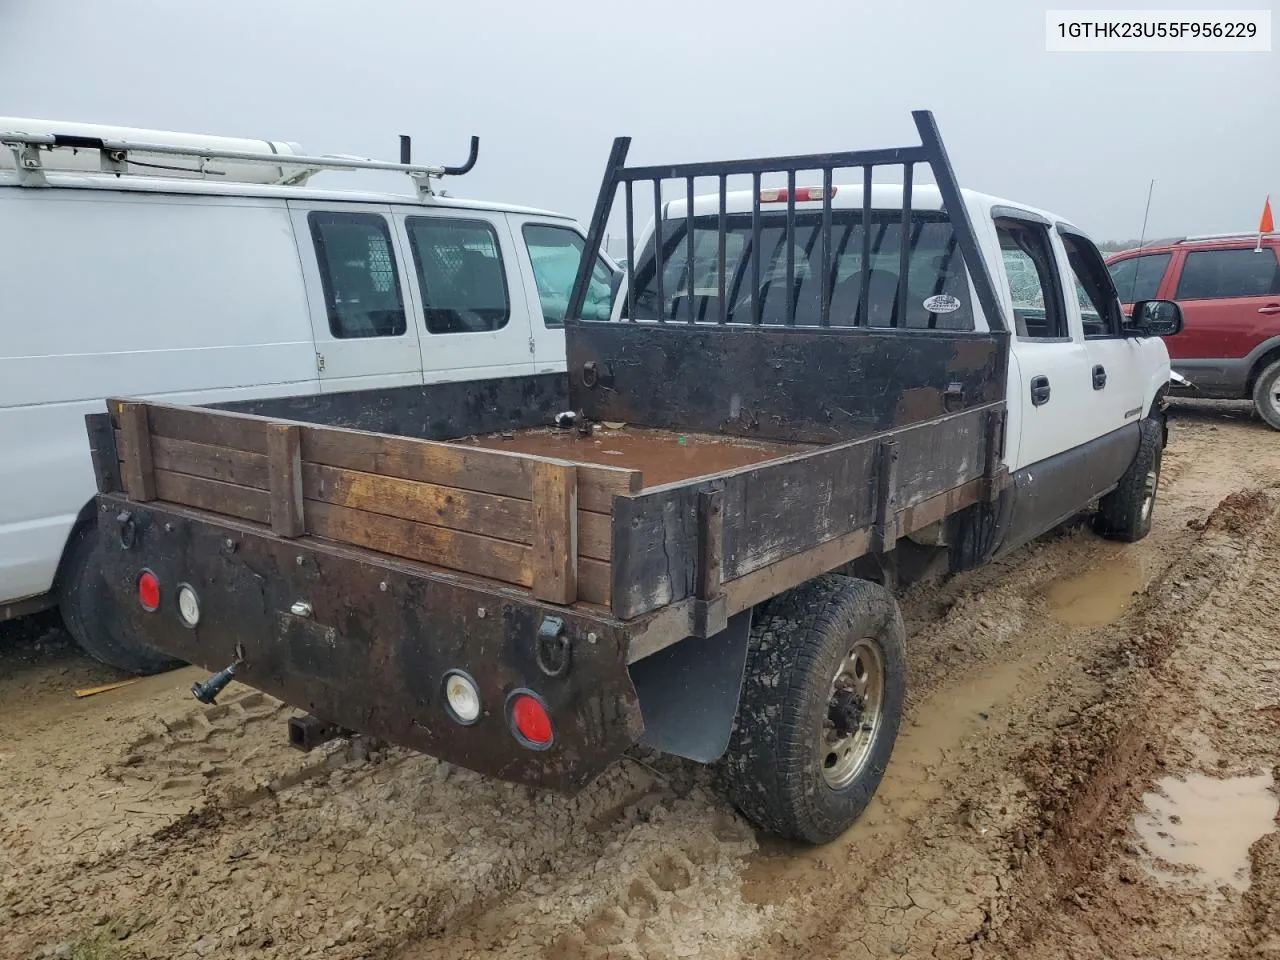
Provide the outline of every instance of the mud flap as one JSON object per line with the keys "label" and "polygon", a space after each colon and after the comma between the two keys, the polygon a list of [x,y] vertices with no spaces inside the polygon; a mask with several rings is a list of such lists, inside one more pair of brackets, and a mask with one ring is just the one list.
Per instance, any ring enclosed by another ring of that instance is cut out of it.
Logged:
{"label": "mud flap", "polygon": [[725,629],[707,639],[687,638],[628,666],[638,697],[645,730],[640,743],[660,751],[708,764],[720,758],[728,747],[742,686],[752,615],[749,609],[730,618]]}

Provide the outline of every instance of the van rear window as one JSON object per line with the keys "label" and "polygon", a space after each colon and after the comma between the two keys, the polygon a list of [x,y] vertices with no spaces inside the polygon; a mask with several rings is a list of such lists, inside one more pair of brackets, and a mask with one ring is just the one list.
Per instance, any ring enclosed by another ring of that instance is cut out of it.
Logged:
{"label": "van rear window", "polygon": [[[875,211],[871,220],[868,304],[865,318],[859,314],[864,236],[861,210],[837,210],[832,212],[832,272],[827,278],[831,326],[897,326],[920,329],[973,330],[974,321],[965,269],[950,222],[941,213],[913,212],[908,235],[907,293],[903,317],[896,316],[902,237],[901,211]],[[638,257],[635,272],[635,319],[689,321],[691,309],[696,322],[717,323],[720,317],[718,216],[694,218],[693,301],[689,300],[685,219],[664,220],[662,303],[658,302],[653,237]],[[797,326],[820,325],[822,242],[821,213],[808,211],[795,214],[794,286],[791,291]],[[763,324],[786,324],[787,305],[785,214],[761,213],[760,290]],[[751,258],[751,214],[733,214],[727,217],[725,281],[729,323],[752,323]]]}
{"label": "van rear window", "polygon": [[376,214],[315,211],[308,218],[317,256],[326,303],[330,330],[335,338],[366,338],[405,335],[406,318],[389,230],[385,218]]}

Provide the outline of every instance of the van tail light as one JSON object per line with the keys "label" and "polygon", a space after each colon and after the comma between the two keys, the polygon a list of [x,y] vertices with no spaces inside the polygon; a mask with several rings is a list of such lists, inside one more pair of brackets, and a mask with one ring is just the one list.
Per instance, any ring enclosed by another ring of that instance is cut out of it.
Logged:
{"label": "van tail light", "polygon": [[153,612],[159,608],[161,600],[161,592],[159,580],[154,573],[149,570],[143,570],[138,577],[137,586],[139,602],[143,609],[149,612]]}
{"label": "van tail light", "polygon": [[540,697],[528,691],[517,691],[510,698],[508,711],[510,722],[514,735],[523,745],[532,749],[548,749],[554,740],[553,726],[548,712]]}
{"label": "van tail light", "polygon": [[[786,187],[761,189],[759,202],[764,203],[787,202],[789,197],[789,191]],[[823,197],[823,189],[819,186],[811,187],[797,187],[795,191],[795,202],[802,202],[821,201]],[[834,198],[838,190],[837,186],[831,186],[829,197]]]}

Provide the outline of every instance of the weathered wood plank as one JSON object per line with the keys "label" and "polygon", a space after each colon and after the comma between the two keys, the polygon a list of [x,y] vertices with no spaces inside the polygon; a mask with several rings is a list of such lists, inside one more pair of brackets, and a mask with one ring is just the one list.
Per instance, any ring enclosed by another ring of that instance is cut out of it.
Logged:
{"label": "weathered wood plank", "polygon": [[156,489],[147,406],[143,403],[125,402],[119,406],[119,416],[122,438],[121,456],[123,463],[123,479],[125,490],[130,499],[137,501],[148,501],[156,498]]}
{"label": "weathered wood plank", "polygon": [[[325,427],[303,426],[302,431],[303,461],[531,501],[534,466],[540,463],[562,463],[566,462],[457,444],[434,442]],[[643,479],[639,471],[581,464],[578,475],[580,509],[609,513],[614,494],[639,491]]]}
{"label": "weathered wood plank", "polygon": [[608,607],[611,601],[610,584],[611,571],[608,563],[580,556],[578,574],[578,600]]}
{"label": "weathered wood plank", "polygon": [[165,501],[260,523],[269,523],[270,513],[268,495],[266,491],[164,470],[155,470],[157,498]]}
{"label": "weathered wood plank", "polygon": [[613,517],[613,557],[611,563],[611,601],[613,614],[620,619],[629,619],[667,604],[692,596],[696,578],[697,498],[699,484],[671,485],[660,490],[617,499]]}
{"label": "weathered wood plank", "polygon": [[343,506],[525,544],[531,543],[531,505],[529,501],[311,463],[303,463],[303,492],[306,498]]}
{"label": "weathered wood plank", "polygon": [[533,576],[532,591],[536,598],[558,604],[568,604],[577,600],[578,560],[577,526],[578,514],[577,471],[573,465],[549,462],[535,464],[532,487],[533,533],[532,554]]}
{"label": "weathered wood plank", "polygon": [[527,587],[532,585],[531,547],[495,539],[308,499],[306,505],[308,532],[316,536],[364,547],[388,554]]}
{"label": "weathered wood plank", "polygon": [[722,488],[702,491],[698,495],[698,539],[696,596],[699,600],[710,601],[720,596],[722,583],[724,524],[723,512],[724,500]]}
{"label": "weathered wood plank", "polygon": [[[516,453],[477,448],[466,444],[435,441],[335,427],[306,424],[301,427],[303,461],[527,500],[531,499],[533,467],[539,462],[566,462]],[[264,417],[219,409],[148,403],[152,435],[265,455],[267,451],[267,428],[272,421]],[[641,471],[587,464],[578,466],[579,509],[609,514],[614,495],[639,492],[643,483]],[[125,401],[109,401],[119,406]]]}
{"label": "weathered wood plank", "polygon": [[615,496],[639,493],[643,487],[642,471],[587,464],[578,464],[579,509],[605,514],[611,514]]}
{"label": "weathered wood plank", "polygon": [[305,531],[303,489],[300,442],[300,428],[297,424],[273,423],[268,428],[269,500],[272,531],[277,535],[291,538],[301,536]]}
{"label": "weathered wood plank", "polygon": [[875,520],[876,450],[880,441],[890,436],[899,448],[897,495],[893,514],[962,485],[982,474],[985,408],[978,408],[876,437],[870,437],[732,471],[696,482],[652,488],[634,496],[619,498],[614,516],[613,607],[615,617],[630,619],[695,595],[697,562],[697,493],[720,481],[724,486],[724,581],[733,580],[861,528],[869,528]]}
{"label": "weathered wood plank", "polygon": [[876,506],[875,525],[873,532],[873,550],[882,553],[892,550],[898,538],[897,526],[898,494],[898,465],[899,461],[898,442],[891,440],[879,442],[877,450]]}
{"label": "weathered wood plank", "polygon": [[85,419],[95,477],[96,488],[101,493],[123,492],[123,485],[117,440],[117,432],[113,427],[108,413],[86,415]]}
{"label": "weathered wood plank", "polygon": [[608,562],[612,556],[612,525],[611,517],[605,514],[583,510],[579,503],[578,522],[578,550],[580,557],[587,557]]}
{"label": "weathered wood plank", "polygon": [[211,409],[161,404],[149,404],[153,435],[216,446],[226,447],[266,455],[268,419]]}
{"label": "weathered wood plank", "polygon": [[154,437],[152,441],[153,458],[156,468],[266,490],[268,485],[268,463],[267,456],[229,448],[164,437]]}

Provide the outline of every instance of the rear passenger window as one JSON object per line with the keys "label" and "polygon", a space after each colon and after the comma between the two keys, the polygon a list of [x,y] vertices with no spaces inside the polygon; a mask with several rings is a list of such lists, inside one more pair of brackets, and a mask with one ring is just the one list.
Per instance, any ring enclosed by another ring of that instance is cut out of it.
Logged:
{"label": "rear passenger window", "polygon": [[1046,226],[1017,220],[998,219],[996,227],[1012,299],[1016,334],[1027,339],[1067,339],[1070,335],[1053,250]]}
{"label": "rear passenger window", "polygon": [[[545,325],[549,327],[563,327],[568,301],[576,276],[584,244],[580,235],[568,228],[539,224],[526,224],[522,231],[529,254],[539,297]],[[602,259],[596,259],[581,316],[586,320],[609,320],[611,315],[613,289],[611,272]]]}
{"label": "rear passenger window", "polygon": [[385,219],[377,214],[315,211],[309,214],[308,220],[317,256],[331,334],[340,339],[398,336],[406,333],[406,320],[389,229]]}
{"label": "rear passenger window", "polygon": [[505,326],[510,316],[508,289],[497,233],[487,221],[431,217],[408,217],[406,224],[422,296],[427,330],[434,334],[496,331]]}
{"label": "rear passenger window", "polygon": [[1157,298],[1159,287],[1171,258],[1170,253],[1161,253],[1133,257],[1113,263],[1108,269],[1122,303],[1135,303],[1139,301]]}
{"label": "rear passenger window", "polygon": [[1268,247],[1257,253],[1251,248],[1247,249],[1189,252],[1185,258],[1176,294],[1176,299],[1236,298],[1280,294],[1280,272],[1274,251]]}
{"label": "rear passenger window", "polygon": [[[831,326],[903,327],[921,329],[973,330],[974,324],[965,269],[950,222],[939,215],[921,211],[913,212],[907,233],[908,256],[904,303],[898,304],[903,236],[900,211],[876,211],[870,226],[866,311],[862,309],[864,231],[860,210],[833,210],[831,238],[832,271],[826,278]],[[795,214],[794,284],[788,289],[785,216],[762,214],[760,234],[759,289],[751,289],[752,222],[749,214],[729,214],[725,242],[727,317],[729,323],[752,323],[757,300],[762,324],[785,324],[789,299],[794,306],[795,324],[812,327],[821,324],[822,276],[822,224],[820,212],[802,211]],[[693,302],[689,297],[689,268],[684,218],[665,223],[661,306],[658,301],[653,237],[649,239],[635,269],[635,319],[688,320],[691,311],[696,322],[716,323],[720,317],[718,217],[694,217]]]}

